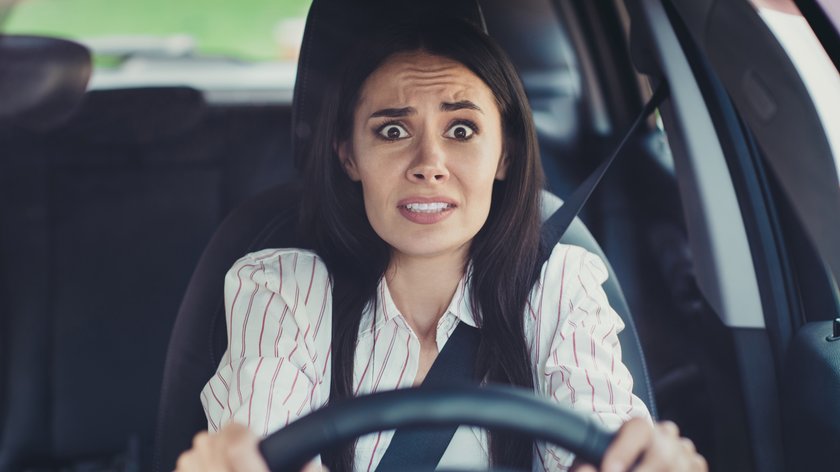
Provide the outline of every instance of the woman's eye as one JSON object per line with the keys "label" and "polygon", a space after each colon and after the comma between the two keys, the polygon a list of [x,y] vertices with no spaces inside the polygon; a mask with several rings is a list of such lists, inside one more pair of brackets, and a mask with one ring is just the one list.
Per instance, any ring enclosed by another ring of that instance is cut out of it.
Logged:
{"label": "woman's eye", "polygon": [[454,125],[447,130],[445,136],[449,138],[453,138],[459,140],[466,140],[471,138],[475,131],[472,127],[466,124],[460,123]]}
{"label": "woman's eye", "polygon": [[405,128],[400,125],[396,124],[387,124],[378,129],[378,134],[384,138],[390,140],[396,140],[408,137],[410,135]]}

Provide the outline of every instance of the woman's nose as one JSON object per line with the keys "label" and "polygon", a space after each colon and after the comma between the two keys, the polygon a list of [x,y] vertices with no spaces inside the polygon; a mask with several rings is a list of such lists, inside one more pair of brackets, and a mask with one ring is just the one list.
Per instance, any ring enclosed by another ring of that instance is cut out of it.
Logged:
{"label": "woman's nose", "polygon": [[410,181],[417,182],[445,182],[449,176],[449,172],[446,166],[446,162],[445,155],[440,143],[433,137],[426,136],[418,144],[415,159],[412,163],[407,172],[407,176]]}

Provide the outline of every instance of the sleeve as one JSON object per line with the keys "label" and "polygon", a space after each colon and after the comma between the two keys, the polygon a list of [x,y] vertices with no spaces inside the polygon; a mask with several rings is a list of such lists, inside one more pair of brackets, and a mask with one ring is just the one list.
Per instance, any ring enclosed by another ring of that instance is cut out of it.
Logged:
{"label": "sleeve", "polygon": [[200,395],[208,421],[208,428],[212,433],[231,421],[242,424],[259,436],[265,436],[326,403],[329,390],[328,363],[329,359],[331,302],[329,277],[323,264],[314,254],[274,250],[251,254],[236,262],[226,275],[224,288],[228,339],[228,347],[214,376],[208,382]]}
{"label": "sleeve", "polygon": [[[632,393],[633,379],[628,369],[622,362],[618,333],[625,327],[620,317],[610,306],[602,285],[609,275],[606,267],[599,257],[578,247],[565,246],[565,250],[550,259],[546,269],[544,298],[551,300],[542,308],[556,315],[551,326],[547,326],[549,334],[546,340],[548,347],[538,385],[545,396],[596,418],[608,429],[615,430],[632,417],[651,418],[645,404]],[[574,457],[560,448],[541,445],[538,450],[544,470],[568,470]]]}

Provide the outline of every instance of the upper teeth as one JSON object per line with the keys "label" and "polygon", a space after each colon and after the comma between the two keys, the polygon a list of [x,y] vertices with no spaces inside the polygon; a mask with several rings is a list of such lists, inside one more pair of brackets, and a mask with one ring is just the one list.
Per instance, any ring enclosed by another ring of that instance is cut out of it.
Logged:
{"label": "upper teeth", "polygon": [[411,203],[404,205],[408,210],[414,212],[427,212],[425,213],[438,212],[443,211],[451,206],[450,204],[441,202],[437,202],[433,203]]}

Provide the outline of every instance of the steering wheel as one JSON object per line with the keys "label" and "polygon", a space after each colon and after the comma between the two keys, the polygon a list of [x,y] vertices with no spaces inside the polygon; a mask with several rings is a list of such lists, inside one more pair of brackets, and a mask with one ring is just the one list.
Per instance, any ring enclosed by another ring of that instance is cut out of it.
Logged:
{"label": "steering wheel", "polygon": [[616,434],[606,430],[591,418],[551,401],[535,397],[532,391],[508,386],[458,386],[454,387],[421,387],[376,393],[335,403],[315,411],[267,437],[258,446],[272,472],[299,472],[307,462],[324,450],[344,444],[360,436],[374,432],[407,427],[420,427],[468,425],[523,434],[558,445],[595,465],[599,465],[607,448]]}

